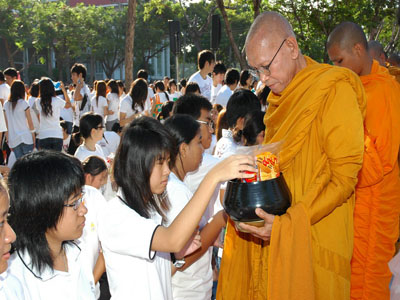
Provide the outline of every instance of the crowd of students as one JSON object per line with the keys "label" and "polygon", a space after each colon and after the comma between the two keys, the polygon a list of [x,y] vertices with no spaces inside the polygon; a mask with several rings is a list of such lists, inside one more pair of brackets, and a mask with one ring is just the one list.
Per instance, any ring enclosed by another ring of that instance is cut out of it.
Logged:
{"label": "crowd of students", "polygon": [[221,62],[216,62],[212,51],[205,50],[198,54],[198,71],[187,81],[183,79],[179,83],[166,77],[163,81],[148,83],[148,71],[140,70],[127,93],[122,82],[114,79],[95,81],[92,90],[86,83],[86,67],[82,64],[75,63],[70,70],[72,83],[68,86],[44,77],[27,87],[12,67],[0,73],[0,129],[3,148],[3,160],[11,170],[4,166],[0,169],[8,183],[0,186],[1,240],[0,299],[2,294],[8,299],[66,299],[99,299],[101,294],[100,283],[108,287],[113,299],[210,299],[215,297],[216,266],[220,260],[212,245],[222,246],[220,236],[228,220],[220,202],[224,187],[223,183],[230,179],[251,176],[244,171],[254,171],[254,157],[233,154],[237,145],[253,145],[262,142],[264,113],[267,88],[258,85],[260,98],[256,97],[256,82],[249,72],[226,68]]}

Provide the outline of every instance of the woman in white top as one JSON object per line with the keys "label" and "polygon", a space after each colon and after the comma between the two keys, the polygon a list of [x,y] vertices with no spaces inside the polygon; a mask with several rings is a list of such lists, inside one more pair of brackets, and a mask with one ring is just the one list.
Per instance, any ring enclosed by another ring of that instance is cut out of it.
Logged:
{"label": "woman in white top", "polygon": [[113,110],[109,111],[108,107],[108,103],[106,97],[107,89],[105,81],[98,81],[96,85],[96,90],[95,95],[91,100],[91,110],[96,113],[100,115],[104,118],[110,114],[114,114]]}
{"label": "woman in white top", "polygon": [[111,115],[110,112],[106,117],[106,129],[107,131],[111,131],[114,124],[118,123],[119,107],[120,104],[119,91],[118,85],[116,81],[112,79],[107,84],[107,88],[109,92],[107,95],[107,99],[109,112],[111,111],[112,113]]}
{"label": "woman in white top", "polygon": [[[99,235],[103,250],[111,294],[113,300],[138,299],[156,300],[163,299],[172,299],[170,251],[176,253],[181,251],[193,235],[211,196],[218,182],[242,176],[249,177],[243,171],[255,172],[254,163],[254,158],[249,156],[234,156],[222,162],[210,171],[191,200],[182,211],[168,227],[164,227],[169,206],[169,201],[164,192],[168,183],[169,169],[169,162],[174,163],[174,141],[161,123],[152,118],[143,116],[132,121],[125,130],[114,161],[114,178],[120,190],[117,197],[107,202],[106,208],[100,216],[99,229]],[[193,243],[194,247],[189,247],[186,252],[190,252],[199,247],[198,243]]]}
{"label": "woman in white top", "polygon": [[25,87],[23,82],[19,80],[15,80],[11,86],[9,99],[4,104],[4,109],[8,132],[8,145],[13,151],[17,160],[18,159],[28,153],[32,152],[35,146],[35,133],[30,112],[29,105],[25,100]]}
{"label": "woman in white top", "polygon": [[10,198],[13,204],[10,210],[10,223],[13,227],[18,237],[15,243],[16,251],[11,255],[9,269],[11,274],[20,279],[26,299],[57,300],[95,300],[95,288],[92,271],[81,260],[81,250],[74,240],[81,236],[85,225],[85,216],[87,210],[82,201],[83,197],[82,190],[84,183],[84,173],[80,162],[74,157],[55,151],[38,151],[25,156],[17,161],[9,175]]}
{"label": "woman in white top", "polygon": [[40,122],[38,135],[39,145],[39,149],[46,149],[58,151],[61,151],[63,146],[63,136],[62,129],[59,123],[60,119],[61,109],[72,107],[68,96],[63,84],[61,82],[60,87],[64,93],[65,101],[56,96],[54,85],[52,80],[48,78],[42,78],[39,83],[39,96],[41,97],[36,100],[36,109],[38,112],[39,122]]}
{"label": "woman in white top", "polygon": [[31,85],[29,91],[29,95],[28,102],[30,109],[31,118],[34,126],[35,132],[38,132],[39,130],[39,120],[37,115],[35,111],[35,106],[36,100],[39,96],[39,81],[35,80]]}
{"label": "woman in white top", "polygon": [[177,85],[174,79],[171,79],[168,83],[168,87],[169,100],[172,101],[176,101],[181,95],[181,93],[177,91]]}
{"label": "woman in white top", "polygon": [[147,82],[142,78],[138,78],[132,83],[131,88],[129,92],[121,102],[120,106],[119,121],[121,126],[123,127],[128,124],[137,117],[141,115],[143,112],[149,110],[145,106],[148,90],[147,86]]}
{"label": "woman in white top", "polygon": [[[168,196],[170,201],[170,209],[167,213],[167,221],[166,225],[169,225],[179,214],[191,199],[193,195],[189,188],[184,181],[186,174],[197,170],[202,162],[203,154],[202,138],[199,121],[197,121],[191,116],[183,114],[176,114],[166,120],[164,124],[167,129],[175,140],[175,149],[177,154],[174,165],[172,166],[167,187]],[[185,258],[185,263],[172,278],[172,282],[173,300],[179,300],[187,299],[208,300],[212,298],[213,274],[211,265],[212,255],[212,248],[210,248],[214,243],[222,229],[226,224],[227,216],[222,209],[214,217],[208,224],[208,217],[203,217],[199,224],[201,232],[201,249],[195,253]]]}
{"label": "woman in white top", "polygon": [[83,143],[78,147],[74,155],[76,157],[81,161],[84,161],[87,157],[92,156],[98,156],[106,160],[106,158],[102,150],[101,146],[97,144],[103,137],[104,130],[103,119],[101,115],[92,112],[88,112],[81,117],[79,125],[81,138],[83,139]]}

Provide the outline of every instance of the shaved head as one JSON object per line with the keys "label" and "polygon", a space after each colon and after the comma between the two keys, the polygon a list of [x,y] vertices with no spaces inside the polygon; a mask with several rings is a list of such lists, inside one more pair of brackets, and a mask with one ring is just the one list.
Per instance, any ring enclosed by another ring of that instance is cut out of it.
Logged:
{"label": "shaved head", "polygon": [[361,76],[366,75],[370,73],[373,61],[372,57],[368,51],[368,43],[365,34],[360,26],[351,22],[344,22],[337,26],[336,26],[329,36],[326,44],[326,48],[330,59],[335,65],[345,67],[351,70]]}
{"label": "shaved head", "polygon": [[389,56],[388,61],[392,66],[400,67],[400,56],[397,54],[394,53]]}
{"label": "shaved head", "polygon": [[381,66],[385,66],[386,58],[386,54],[385,54],[383,46],[379,42],[375,40],[372,40],[368,42],[368,50],[373,59],[377,60]]}
{"label": "shaved head", "polygon": [[255,19],[248,32],[245,44],[246,55],[249,66],[257,73],[261,81],[270,88],[273,93],[280,94],[290,83],[294,77],[302,68],[306,67],[306,60],[301,54],[296,38],[291,25],[283,16],[276,12],[269,11],[261,14]]}
{"label": "shaved head", "polygon": [[350,22],[343,22],[334,28],[334,29],[330,34],[327,41],[326,48],[328,49],[335,45],[339,46],[341,49],[350,50],[357,44],[361,45],[365,50],[368,50],[368,43],[364,32],[361,27],[357,24]]}

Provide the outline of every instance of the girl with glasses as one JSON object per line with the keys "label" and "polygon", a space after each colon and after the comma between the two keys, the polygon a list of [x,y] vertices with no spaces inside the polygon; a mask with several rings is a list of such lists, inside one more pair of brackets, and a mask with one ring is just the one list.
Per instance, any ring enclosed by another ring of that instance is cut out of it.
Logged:
{"label": "girl with glasses", "polygon": [[80,162],[75,158],[59,152],[38,151],[27,155],[18,160],[13,167],[9,175],[9,182],[11,206],[10,211],[10,223],[18,236],[15,246],[16,250],[11,256],[9,269],[11,274],[20,279],[26,299],[39,299],[43,300],[58,299],[62,300],[81,299],[95,299],[93,273],[81,261],[81,248],[73,241],[81,237],[85,223],[85,216],[87,210],[82,201],[82,188],[84,184],[84,173]]}
{"label": "girl with glasses", "polygon": [[[254,171],[254,158],[247,156],[233,156],[219,164],[210,171],[195,194],[186,206],[170,225],[166,228],[167,221],[166,217],[171,205],[165,192],[170,172],[169,165],[174,165],[175,159],[174,141],[163,125],[155,119],[148,117],[142,117],[136,119],[125,128],[114,162],[114,177],[119,189],[117,197],[107,202],[106,209],[100,214],[99,229],[99,236],[102,244],[112,300],[127,299],[172,299],[171,280],[171,253],[181,252],[194,234],[210,198],[218,182],[238,177],[248,177],[243,171]],[[199,247],[198,243],[193,243],[183,254],[189,253]]]}

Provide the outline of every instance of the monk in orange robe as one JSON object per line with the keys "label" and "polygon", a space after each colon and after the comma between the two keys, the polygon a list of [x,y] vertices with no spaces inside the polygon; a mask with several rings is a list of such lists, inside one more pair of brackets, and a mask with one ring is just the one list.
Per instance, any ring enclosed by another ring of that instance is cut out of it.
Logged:
{"label": "monk in orange robe", "polygon": [[228,223],[218,285],[217,299],[240,300],[246,299],[257,300],[265,299],[274,300],[337,300],[350,298],[350,265],[353,241],[353,225],[354,193],[358,173],[362,164],[364,143],[363,134],[363,122],[366,100],[360,79],[350,70],[319,63],[301,54],[293,31],[287,20],[276,12],[265,12],[257,17],[250,29],[246,41],[246,56],[249,64],[271,91],[268,98],[269,106],[264,120],[266,125],[265,143],[282,141],[283,145],[280,154],[280,167],[292,195],[292,204],[285,215],[273,216],[259,209],[255,212],[266,222],[261,228],[240,224],[241,228],[248,230],[253,234],[238,233],[232,222]]}
{"label": "monk in orange robe", "polygon": [[395,253],[395,244],[399,236],[400,190],[399,165],[397,160],[400,144],[400,86],[386,68],[379,65],[377,61],[372,59],[368,51],[368,45],[364,32],[360,26],[351,22],[344,22],[336,27],[329,36],[327,43],[327,50],[330,58],[335,65],[346,67],[359,75],[365,89],[367,100],[367,107],[364,125],[365,129],[365,149],[363,166],[359,174],[359,181],[356,187],[356,202],[354,216],[354,248],[352,261],[351,294],[351,299],[358,300],[390,300],[389,284],[392,275],[387,264]]}
{"label": "monk in orange robe", "polygon": [[388,63],[388,69],[390,74],[394,76],[399,83],[400,83],[400,56],[397,54],[393,54],[391,55],[390,55],[387,61]]}

